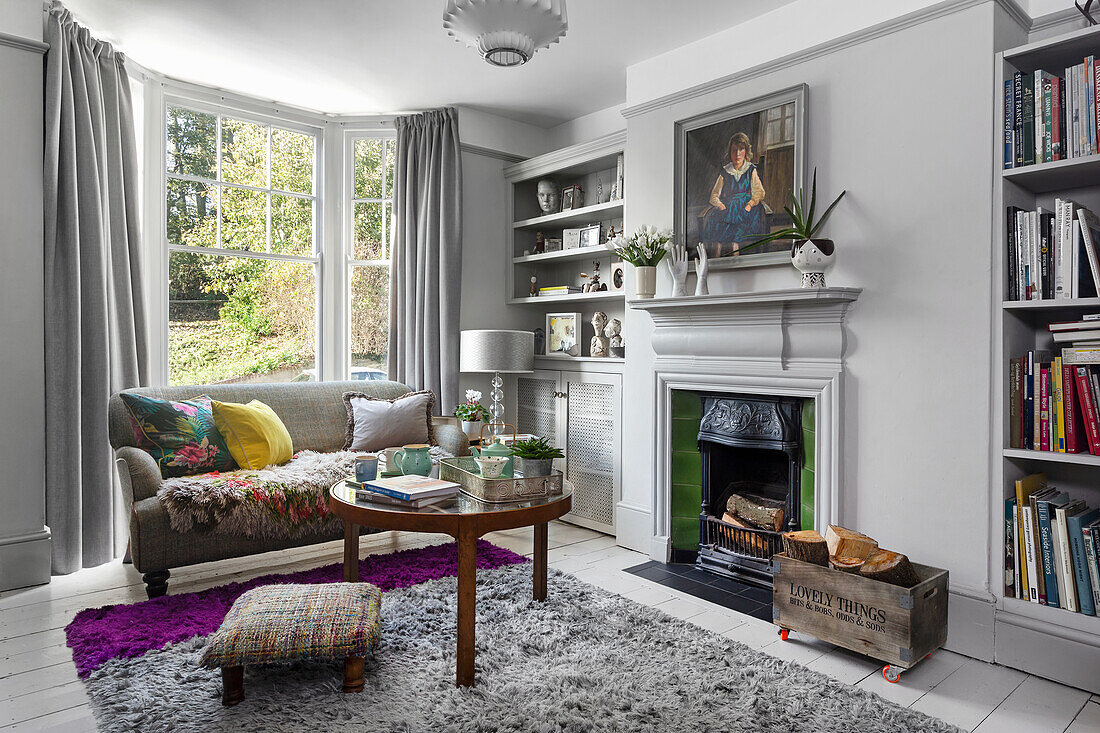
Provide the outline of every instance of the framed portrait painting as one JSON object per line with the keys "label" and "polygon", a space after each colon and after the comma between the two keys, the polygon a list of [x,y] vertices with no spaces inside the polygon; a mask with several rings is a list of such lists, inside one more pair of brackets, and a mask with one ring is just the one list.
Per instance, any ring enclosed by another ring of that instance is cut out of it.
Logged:
{"label": "framed portrait painting", "polygon": [[746,246],[792,223],[783,209],[790,205],[792,191],[802,186],[805,155],[807,85],[801,85],[675,123],[676,219],[676,240],[687,245],[689,254],[695,256],[695,243],[704,244],[713,270],[790,262],[791,239],[781,239],[744,250]]}

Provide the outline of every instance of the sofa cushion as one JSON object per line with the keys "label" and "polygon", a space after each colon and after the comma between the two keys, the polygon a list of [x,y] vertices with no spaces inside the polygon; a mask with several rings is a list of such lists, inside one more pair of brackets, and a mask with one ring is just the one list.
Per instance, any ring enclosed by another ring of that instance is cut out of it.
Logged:
{"label": "sofa cushion", "polygon": [[262,586],[246,592],[235,601],[218,630],[209,637],[200,662],[204,667],[222,667],[264,663],[284,663],[313,659],[342,659],[348,657],[364,657],[372,653],[380,637],[381,590],[370,583],[328,583],[324,584],[279,584]]}
{"label": "sofa cushion", "polygon": [[130,420],[136,446],[149,452],[156,461],[164,478],[235,469],[236,464],[215,425],[209,397],[202,396],[182,401],[162,400],[130,393],[121,393]]}
{"label": "sofa cushion", "polygon": [[281,419],[269,406],[258,400],[253,400],[247,404],[215,401],[211,403],[215,423],[236,463],[240,468],[258,470],[268,466],[282,464],[290,460],[293,454],[292,439]]}
{"label": "sofa cushion", "polygon": [[346,392],[343,397],[347,412],[347,424],[344,449],[355,451],[376,451],[408,444],[434,444],[432,425],[432,413],[435,401],[434,393],[429,390],[407,393],[395,399],[383,399],[360,392]]}

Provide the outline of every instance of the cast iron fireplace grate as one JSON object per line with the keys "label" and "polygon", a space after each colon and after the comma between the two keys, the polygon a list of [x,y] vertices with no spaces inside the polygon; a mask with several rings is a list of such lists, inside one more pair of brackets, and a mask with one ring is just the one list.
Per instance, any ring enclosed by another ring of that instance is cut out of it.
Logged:
{"label": "cast iron fireplace grate", "polygon": [[[696,563],[700,569],[770,589],[772,585],[771,556],[782,551],[780,532],[801,529],[799,516],[802,458],[801,399],[789,397],[706,395],[698,437],[702,460],[702,503],[700,517],[700,540]],[[744,521],[742,527],[723,519],[729,498],[735,494],[759,498],[783,506],[783,519],[778,531],[751,526]]]}

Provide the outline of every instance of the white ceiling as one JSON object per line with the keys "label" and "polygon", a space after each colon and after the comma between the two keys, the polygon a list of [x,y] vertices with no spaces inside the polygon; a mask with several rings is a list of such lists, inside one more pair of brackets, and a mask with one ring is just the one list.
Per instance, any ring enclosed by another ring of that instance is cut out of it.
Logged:
{"label": "white ceiling", "polygon": [[558,44],[538,52],[526,66],[510,69],[497,69],[448,36],[442,27],[443,0],[63,0],[77,19],[142,65],[171,77],[335,114],[390,113],[457,103],[546,127],[625,101],[625,67],[787,4],[793,0],[567,0],[569,32]]}

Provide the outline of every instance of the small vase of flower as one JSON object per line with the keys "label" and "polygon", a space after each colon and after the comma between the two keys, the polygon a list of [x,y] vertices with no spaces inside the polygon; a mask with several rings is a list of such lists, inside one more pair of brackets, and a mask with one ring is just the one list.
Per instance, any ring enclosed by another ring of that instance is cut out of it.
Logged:
{"label": "small vase of flower", "polygon": [[656,292],[656,272],[657,266],[667,253],[671,237],[671,232],[659,230],[652,226],[643,226],[628,238],[622,235],[609,239],[606,246],[610,251],[635,267],[635,289],[638,299],[652,299]]}
{"label": "small vase of flower", "polygon": [[472,389],[465,392],[466,402],[460,404],[455,407],[454,414],[461,422],[461,429],[471,441],[479,438],[483,422],[489,418],[489,411],[479,403],[483,393]]}

